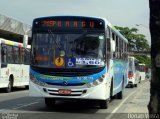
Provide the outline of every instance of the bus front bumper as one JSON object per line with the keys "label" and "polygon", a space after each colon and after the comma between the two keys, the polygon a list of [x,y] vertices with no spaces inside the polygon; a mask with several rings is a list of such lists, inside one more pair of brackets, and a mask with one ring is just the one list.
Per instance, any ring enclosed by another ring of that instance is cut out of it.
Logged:
{"label": "bus front bumper", "polygon": [[[88,88],[85,88],[81,86],[77,87],[78,86],[56,86],[53,88],[46,87],[40,86],[36,84],[35,84],[31,81],[30,80],[29,89],[29,95],[35,97],[42,97],[46,98],[45,97],[66,99],[68,98],[69,99],[87,99],[104,100],[109,99],[110,95],[108,94],[110,94],[110,90],[109,86],[106,85],[108,84],[102,83],[96,86]],[[60,95],[59,90],[64,90],[69,91],[67,90],[71,91],[70,94],[61,94]],[[107,88],[108,86],[108,90]]]}

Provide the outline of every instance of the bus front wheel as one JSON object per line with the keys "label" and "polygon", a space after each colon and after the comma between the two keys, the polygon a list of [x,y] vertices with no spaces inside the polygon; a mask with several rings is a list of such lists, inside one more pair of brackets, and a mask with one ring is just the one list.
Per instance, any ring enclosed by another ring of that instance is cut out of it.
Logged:
{"label": "bus front wheel", "polygon": [[54,100],[56,99],[50,98],[45,98],[45,103],[47,107],[53,107],[54,106],[56,101]]}
{"label": "bus front wheel", "polygon": [[100,100],[100,108],[103,109],[107,109],[109,104],[109,100]]}
{"label": "bus front wheel", "polygon": [[[123,93],[124,87],[124,83],[122,83],[122,89],[117,95],[117,99],[123,99]],[[124,82],[124,81],[123,80],[123,82]]]}
{"label": "bus front wheel", "polygon": [[6,88],[6,93],[10,93],[12,91],[13,83],[12,79],[10,78],[9,77],[9,82],[7,87]]}

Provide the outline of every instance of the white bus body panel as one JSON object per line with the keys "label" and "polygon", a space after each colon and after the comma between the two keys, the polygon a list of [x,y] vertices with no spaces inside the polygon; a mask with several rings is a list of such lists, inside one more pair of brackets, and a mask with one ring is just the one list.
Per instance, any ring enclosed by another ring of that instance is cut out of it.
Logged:
{"label": "white bus body panel", "polygon": [[141,81],[145,80],[146,73],[144,72],[140,72]]}
{"label": "white bus body panel", "polygon": [[[31,81],[30,80],[29,94],[30,96],[37,97],[45,97],[60,98],[66,98],[81,99],[93,99],[104,100],[108,98],[109,98],[109,93],[106,93],[107,88],[107,84],[104,83],[100,84],[97,86],[89,88],[83,88],[83,87],[81,88],[77,86],[74,87],[72,86],[63,87],[63,89],[71,89],[73,91],[80,91],[87,90],[87,92],[85,94],[79,93],[76,94],[83,94],[80,96],[60,96],[56,95],[56,96],[48,94],[53,92],[51,91],[44,92],[43,89],[44,88],[46,88],[48,90],[54,90],[59,91],[57,90],[62,89],[62,86],[57,87],[59,86],[54,87],[56,88],[51,88],[39,86],[35,84]],[[57,95],[59,93],[57,92],[56,92]],[[70,94],[74,94],[76,93],[72,93]],[[53,93],[55,94],[55,92]]]}
{"label": "white bus body panel", "polygon": [[7,67],[3,68],[0,69],[1,74],[0,77],[0,88],[4,88],[8,86],[9,81],[9,77],[12,76],[13,76],[13,87],[20,86],[29,85],[29,65],[24,65],[12,64],[8,64]]}

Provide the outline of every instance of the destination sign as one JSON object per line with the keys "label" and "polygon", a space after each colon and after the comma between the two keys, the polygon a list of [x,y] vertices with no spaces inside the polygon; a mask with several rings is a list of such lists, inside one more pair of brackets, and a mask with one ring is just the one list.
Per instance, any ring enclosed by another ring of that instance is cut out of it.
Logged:
{"label": "destination sign", "polygon": [[82,20],[84,19],[79,20],[75,19],[77,20],[71,19],[72,20],[68,19],[43,19],[35,21],[33,25],[35,26],[33,27],[40,28],[46,28],[44,27],[49,28],[94,28],[99,29],[104,28],[104,22],[101,20],[91,20],[89,19],[85,20],[87,19]]}

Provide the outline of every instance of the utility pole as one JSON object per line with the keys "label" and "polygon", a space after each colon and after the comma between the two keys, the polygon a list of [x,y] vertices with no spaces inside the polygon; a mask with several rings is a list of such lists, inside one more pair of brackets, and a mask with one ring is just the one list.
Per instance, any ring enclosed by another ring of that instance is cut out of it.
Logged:
{"label": "utility pole", "polygon": [[[152,116],[152,114],[159,114],[160,117],[160,0],[149,0],[150,10],[150,25],[151,41],[151,56],[152,72],[151,86],[150,93],[151,93],[150,100],[148,107],[150,116]],[[151,119],[151,117],[149,118]]]}

